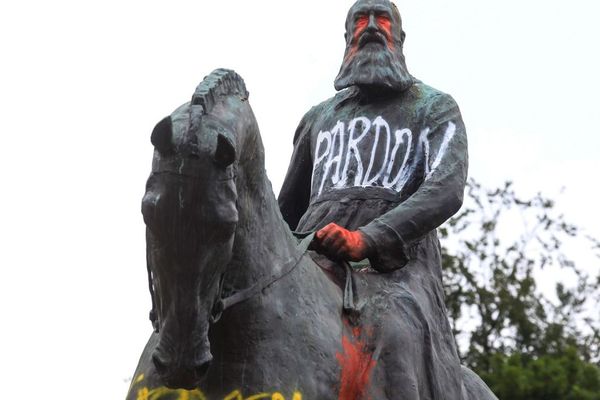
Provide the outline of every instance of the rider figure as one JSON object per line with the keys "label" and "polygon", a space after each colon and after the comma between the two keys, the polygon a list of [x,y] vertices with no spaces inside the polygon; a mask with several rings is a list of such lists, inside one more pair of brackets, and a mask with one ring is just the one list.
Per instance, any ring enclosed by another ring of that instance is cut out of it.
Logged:
{"label": "rider figure", "polygon": [[370,259],[372,267],[380,271],[392,271],[404,266],[423,243],[424,236],[435,236],[435,229],[461,207],[467,171],[467,139],[458,106],[451,97],[422,83],[408,73],[402,51],[405,35],[398,9],[387,0],[359,0],[350,9],[346,24],[347,45],[341,70],[335,81],[336,96],[312,108],[303,118],[294,136],[294,151],[279,198],[280,209],[291,229],[298,231],[317,231],[316,240],[319,251],[331,257],[351,261]]}
{"label": "rider figure", "polygon": [[463,399],[462,371],[444,303],[440,249],[436,228],[459,210],[462,203],[467,174],[467,139],[459,108],[450,96],[426,85],[409,74],[402,51],[405,36],[400,15],[395,5],[387,0],[358,0],[350,9],[346,22],[346,48],[341,69],[335,81],[336,95],[309,110],[300,122],[294,137],[294,149],[289,168],[278,200],[282,215],[292,230],[303,232],[316,232],[314,243],[317,251],[337,260],[356,261],[367,258],[371,267],[386,279],[371,275],[379,284],[366,286],[371,292],[362,297],[360,324],[381,328],[373,330],[379,338],[370,338],[381,363],[386,365],[386,378],[407,399]]}

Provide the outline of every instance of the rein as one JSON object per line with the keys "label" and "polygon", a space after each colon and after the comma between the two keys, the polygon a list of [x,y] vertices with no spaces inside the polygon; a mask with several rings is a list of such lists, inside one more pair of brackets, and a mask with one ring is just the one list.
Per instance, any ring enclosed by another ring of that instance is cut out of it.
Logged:
{"label": "rein", "polygon": [[300,257],[296,260],[292,260],[283,266],[283,272],[269,276],[259,280],[247,288],[238,291],[226,297],[222,297],[221,294],[223,284],[224,274],[222,275],[216,301],[212,310],[211,323],[216,323],[221,317],[223,312],[234,305],[245,301],[253,297],[289,274],[297,267],[307,251],[314,237],[314,233],[310,233],[302,239],[297,248],[301,253]]}
{"label": "rein", "polygon": [[[282,273],[272,275],[264,278],[256,282],[251,286],[245,289],[238,291],[227,297],[222,297],[223,282],[225,274],[221,275],[216,300],[211,311],[210,322],[215,324],[221,317],[223,312],[234,305],[247,300],[256,295],[279,280],[291,273],[298,265],[306,253],[314,237],[314,233],[310,233],[305,236],[299,244],[298,247],[301,253],[300,257],[285,264]],[[158,316],[156,310],[156,304],[154,287],[152,273],[150,263],[147,261],[147,267],[150,295],[151,293],[152,307],[149,317],[153,327],[154,332],[158,333],[159,329]]]}
{"label": "rein", "polygon": [[[314,237],[315,233],[295,233],[296,236],[303,239],[298,245],[298,249],[301,253],[299,258],[286,263],[283,267],[283,272],[269,276],[259,280],[249,287],[238,291],[226,297],[222,297],[222,292],[225,274],[221,275],[217,292],[217,298],[211,311],[210,322],[213,324],[219,321],[224,311],[235,305],[245,301],[253,297],[283,278],[293,272],[307,252]],[[345,281],[343,297],[343,311],[351,317],[358,317],[358,310],[355,305],[354,300],[354,284],[352,276],[352,268],[348,262],[343,262],[346,277]],[[155,295],[152,274],[149,263],[147,263],[148,277],[152,303],[152,308],[150,312],[150,318],[154,330],[157,334],[159,330],[158,317],[156,311]]]}

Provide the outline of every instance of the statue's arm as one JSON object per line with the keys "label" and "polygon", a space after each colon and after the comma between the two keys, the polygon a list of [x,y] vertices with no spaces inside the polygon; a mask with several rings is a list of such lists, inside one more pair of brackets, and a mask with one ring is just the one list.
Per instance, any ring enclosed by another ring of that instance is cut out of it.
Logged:
{"label": "statue's arm", "polygon": [[464,124],[458,106],[449,95],[441,94],[433,99],[427,111],[429,130],[422,133],[419,143],[425,162],[425,173],[422,184],[407,200],[367,225],[359,229],[365,236],[371,248],[370,260],[376,269],[387,271],[403,267],[408,261],[407,249],[439,226],[458,211],[462,204],[468,165],[467,140]]}
{"label": "statue's arm", "polygon": [[293,142],[294,146],[293,152],[286,176],[278,197],[278,204],[283,217],[290,229],[295,230],[300,219],[308,208],[310,198],[312,173],[313,165],[311,152],[310,135],[310,129],[314,107],[303,117],[295,133]]}

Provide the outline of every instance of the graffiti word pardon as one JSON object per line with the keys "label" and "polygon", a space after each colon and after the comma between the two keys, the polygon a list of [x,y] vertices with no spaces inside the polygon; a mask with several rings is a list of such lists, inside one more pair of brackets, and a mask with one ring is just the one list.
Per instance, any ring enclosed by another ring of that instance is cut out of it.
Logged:
{"label": "graffiti word pardon", "polygon": [[[429,167],[429,140],[430,128],[425,128],[416,139],[414,133],[407,128],[393,130],[385,119],[378,115],[373,121],[363,116],[359,116],[346,123],[339,120],[331,130],[318,132],[314,156],[312,182],[318,183],[317,196],[321,195],[325,185],[333,189],[375,186],[391,189],[399,192],[408,180],[412,168],[409,163],[412,153],[420,147]],[[431,171],[440,163],[456,130],[456,125],[450,121],[446,130],[432,167]],[[314,180],[320,178],[320,183]]]}

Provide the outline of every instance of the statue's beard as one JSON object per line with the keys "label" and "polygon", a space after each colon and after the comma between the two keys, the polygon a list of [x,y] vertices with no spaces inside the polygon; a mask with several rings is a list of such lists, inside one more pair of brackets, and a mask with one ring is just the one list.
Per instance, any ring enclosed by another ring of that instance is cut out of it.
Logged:
{"label": "statue's beard", "polygon": [[369,43],[353,52],[350,46],[347,48],[343,63],[334,84],[337,91],[353,85],[363,86],[380,87],[391,90],[397,91],[401,91],[405,90],[413,84],[413,79],[407,69],[401,49],[397,50],[391,50],[387,46],[374,43]]}

